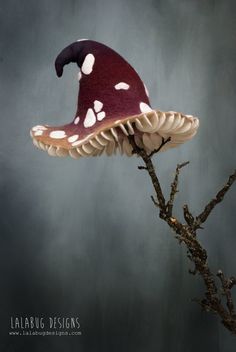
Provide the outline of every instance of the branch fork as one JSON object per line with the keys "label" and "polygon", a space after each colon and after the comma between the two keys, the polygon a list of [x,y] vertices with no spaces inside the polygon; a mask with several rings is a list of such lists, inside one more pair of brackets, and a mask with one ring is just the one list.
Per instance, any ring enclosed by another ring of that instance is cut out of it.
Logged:
{"label": "branch fork", "polygon": [[220,269],[215,276],[209,267],[207,260],[207,252],[200,243],[197,237],[197,230],[203,229],[202,225],[207,219],[217,204],[223,200],[225,195],[236,180],[236,170],[229,177],[226,183],[211,201],[206,205],[204,209],[199,215],[195,216],[191,213],[187,204],[183,205],[183,215],[186,223],[181,223],[173,214],[174,201],[178,190],[179,177],[181,169],[188,165],[189,161],[177,165],[174,178],[171,184],[169,198],[165,199],[155,168],[152,161],[152,157],[161,150],[164,145],[170,141],[170,138],[166,139],[162,138],[162,142],[159,148],[153,151],[149,154],[143,149],[137,146],[132,135],[128,137],[130,143],[133,148],[133,153],[139,155],[144,162],[145,166],[139,166],[138,169],[147,171],[151,179],[155,192],[155,196],[151,196],[151,199],[159,211],[159,217],[164,220],[175,233],[180,244],[183,243],[187,246],[187,256],[194,265],[194,269],[189,269],[189,273],[195,275],[200,273],[205,285],[205,293],[203,299],[194,299],[195,302],[199,303],[203,310],[214,313],[219,316],[223,325],[232,333],[236,335],[236,313],[231,290],[236,284],[236,277],[227,278]]}

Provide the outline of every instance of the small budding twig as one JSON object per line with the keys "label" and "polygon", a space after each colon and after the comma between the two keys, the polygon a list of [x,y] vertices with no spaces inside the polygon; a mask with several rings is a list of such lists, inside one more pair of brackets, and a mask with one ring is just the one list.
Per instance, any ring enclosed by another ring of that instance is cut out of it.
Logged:
{"label": "small budding twig", "polygon": [[[223,200],[225,195],[232,185],[236,180],[236,171],[229,177],[227,182],[211,201],[207,204],[202,212],[198,216],[194,217],[190,211],[188,205],[183,205],[183,213],[186,223],[181,223],[177,218],[172,215],[175,197],[178,190],[178,185],[180,170],[185,166],[189,164],[189,162],[182,163],[177,165],[173,182],[171,183],[169,199],[166,201],[154,166],[151,158],[155,154],[159,152],[164,145],[170,141],[170,138],[162,141],[160,147],[149,154],[142,148],[138,147],[135,142],[134,136],[129,136],[129,141],[133,149],[133,153],[139,155],[146,165],[137,168],[147,171],[151,179],[155,192],[155,197],[151,196],[153,203],[159,210],[159,215],[174,231],[179,242],[180,243],[184,242],[187,248],[187,256],[194,265],[194,270],[189,269],[189,272],[194,275],[198,272],[203,279],[206,290],[203,300],[195,299],[205,311],[208,311],[218,315],[221,319],[222,324],[232,333],[236,335],[236,320],[235,305],[233,301],[231,289],[236,285],[236,277],[226,278],[220,269],[215,276],[210,269],[207,260],[207,252],[200,243],[197,238],[197,230],[202,229],[201,225],[205,222],[211,213],[215,206]],[[218,283],[216,277],[220,278]]]}
{"label": "small budding twig", "polygon": [[179,164],[177,165],[175,175],[174,180],[171,185],[171,190],[169,199],[167,203],[167,211],[169,216],[172,216],[172,213],[175,196],[178,191],[177,186],[178,188],[178,181],[180,170],[180,169],[189,164],[189,161],[181,164]]}

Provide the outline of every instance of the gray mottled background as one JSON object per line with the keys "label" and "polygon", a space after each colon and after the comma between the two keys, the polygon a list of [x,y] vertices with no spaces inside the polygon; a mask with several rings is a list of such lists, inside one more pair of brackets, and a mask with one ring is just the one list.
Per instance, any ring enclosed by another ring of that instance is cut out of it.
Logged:
{"label": "gray mottled background", "polygon": [[[187,202],[196,215],[215,193],[235,167],[236,89],[236,40],[235,1],[153,0],[138,1],[130,0],[63,0],[0,1],[0,59],[1,75],[0,98],[1,117],[0,138],[1,226],[0,249],[0,295],[1,351],[73,351],[188,352],[205,351],[234,352],[236,347],[236,341],[221,325],[216,317],[202,313],[197,305],[191,302],[191,298],[201,296],[203,288],[200,278],[189,276],[185,249],[179,246],[168,228],[158,218],[150,199],[152,189],[146,173],[137,170],[138,160],[118,156],[79,160],[53,158],[33,147],[29,134],[30,127],[37,124],[59,124],[71,121],[75,111],[78,86],[76,66],[66,67],[62,80],[57,78],[54,71],[54,59],[61,49],[79,38],[90,38],[109,45],[123,55],[136,69],[149,87],[152,105],[163,110],[175,110],[199,116],[201,125],[197,137],[180,148],[164,153],[155,160],[166,192],[177,162],[191,160],[191,164],[182,173],[175,213],[181,217],[181,205]],[[236,190],[235,186],[210,217],[201,236],[201,241],[208,250],[210,264],[215,272],[220,267],[229,275],[236,274],[235,198]],[[79,316],[83,335],[79,337],[8,337],[10,315],[65,316]]]}

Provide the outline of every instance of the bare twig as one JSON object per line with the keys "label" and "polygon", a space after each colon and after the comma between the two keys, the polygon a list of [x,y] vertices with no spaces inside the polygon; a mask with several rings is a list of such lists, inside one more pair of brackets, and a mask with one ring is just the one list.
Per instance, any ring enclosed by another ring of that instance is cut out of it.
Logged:
{"label": "bare twig", "polygon": [[229,176],[229,178],[227,182],[224,186],[216,195],[216,197],[211,200],[205,207],[202,213],[201,213],[196,217],[195,226],[196,230],[200,225],[205,222],[215,206],[223,200],[225,195],[232,185],[236,179],[236,169],[233,174]]}
{"label": "bare twig", "polygon": [[[158,202],[162,208],[165,204],[165,200],[159,181],[156,175],[154,167],[151,158],[146,152],[145,150],[137,146],[135,142],[134,137],[132,134],[129,138],[130,144],[132,145],[133,149],[133,153],[140,155],[145,163],[146,167],[146,169],[148,172],[153,182],[153,185],[157,195]],[[160,150],[166,142],[164,141],[163,140],[161,145],[158,149]]]}
{"label": "bare twig", "polygon": [[162,142],[158,148],[153,150],[149,155],[149,157],[151,157],[155,154],[159,152],[165,144],[169,142],[171,139],[171,137],[169,137],[165,140],[162,136]]}
{"label": "bare twig", "polygon": [[178,188],[178,181],[180,170],[180,169],[189,164],[189,161],[181,164],[179,164],[177,165],[175,175],[174,180],[171,185],[171,190],[169,199],[167,203],[167,211],[169,216],[172,216],[172,212],[174,200],[175,196],[178,191],[177,186]]}
{"label": "bare twig", "polygon": [[158,203],[152,195],[151,198],[151,199],[156,207],[159,207],[159,204]]}
{"label": "bare twig", "polygon": [[221,282],[222,289],[223,293],[226,297],[226,302],[229,312],[230,310],[231,315],[235,317],[236,318],[234,305],[230,289],[235,285],[236,281],[234,277],[229,278],[231,279],[226,279],[225,276],[221,270],[218,270],[217,276],[218,276]]}
{"label": "bare twig", "polygon": [[[205,311],[208,311],[218,315],[221,319],[222,324],[231,332],[236,335],[236,320],[235,307],[232,296],[231,290],[236,284],[236,280],[234,277],[226,278],[220,269],[216,275],[219,277],[221,286],[219,290],[216,280],[216,277],[209,268],[207,261],[207,252],[200,243],[197,238],[197,230],[202,228],[200,224],[204,223],[216,205],[222,201],[226,193],[230,188],[236,179],[236,171],[230,176],[225,186],[219,191],[214,199],[209,202],[202,212],[195,218],[189,210],[188,205],[183,206],[184,217],[187,224],[181,223],[177,218],[172,215],[175,197],[178,190],[178,181],[180,170],[190,162],[177,165],[174,179],[171,185],[170,195],[168,201],[166,202],[157,174],[151,159],[153,155],[159,151],[171,139],[163,140],[160,147],[149,154],[143,149],[137,146],[133,136],[129,136],[129,141],[133,148],[133,153],[137,154],[143,159],[145,166],[138,167],[147,171],[151,179],[155,192],[155,197],[151,196],[153,203],[159,210],[159,215],[174,231],[179,242],[180,243],[184,242],[187,248],[187,256],[194,265],[194,270],[188,270],[192,274],[199,273],[203,280],[206,288],[204,299],[195,299]],[[222,297],[225,297],[226,303],[222,302]]]}
{"label": "bare twig", "polygon": [[192,214],[190,212],[187,204],[186,203],[183,207],[183,209],[184,217],[186,221],[189,226],[192,226],[194,222],[194,218]]}

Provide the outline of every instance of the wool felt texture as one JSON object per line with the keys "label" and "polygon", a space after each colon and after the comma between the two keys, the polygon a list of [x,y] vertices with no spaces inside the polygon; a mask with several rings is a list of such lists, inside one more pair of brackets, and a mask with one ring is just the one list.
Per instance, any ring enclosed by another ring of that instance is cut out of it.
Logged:
{"label": "wool felt texture", "polygon": [[61,51],[55,62],[55,67],[58,77],[62,76],[65,65],[71,63],[76,63],[80,69],[78,74],[79,84],[79,90],[76,115],[71,123],[54,127],[38,125],[32,128],[31,133],[34,144],[39,148],[46,151],[53,156],[65,156],[69,155],[75,158],[83,156],[97,156],[105,152],[109,155],[114,154],[117,149],[129,156],[132,156],[132,148],[128,141],[128,135],[135,135],[137,144],[148,151],[158,148],[163,138],[171,138],[170,142],[163,149],[174,147],[190,139],[195,135],[199,123],[198,119],[190,115],[185,115],[175,112],[162,112],[151,107],[146,86],[137,73],[128,62],[112,49],[105,45],[91,40],[84,39],[71,44]]}

